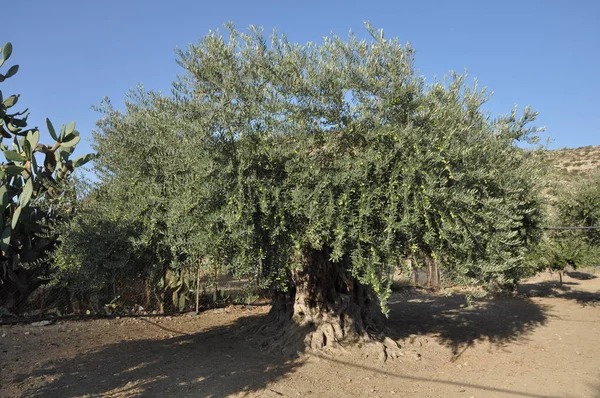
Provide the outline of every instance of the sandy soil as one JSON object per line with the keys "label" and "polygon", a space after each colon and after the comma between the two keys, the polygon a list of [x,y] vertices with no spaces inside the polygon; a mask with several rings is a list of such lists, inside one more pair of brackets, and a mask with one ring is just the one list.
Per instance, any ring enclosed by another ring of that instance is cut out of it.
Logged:
{"label": "sandy soil", "polygon": [[600,275],[580,272],[567,275],[563,287],[557,287],[557,276],[545,275],[522,285],[518,297],[500,297],[481,301],[471,308],[466,308],[464,297],[407,290],[394,294],[391,301],[390,336],[400,343],[403,356],[383,362],[367,347],[329,354],[302,353],[291,357],[261,351],[255,338],[249,339],[246,330],[262,320],[268,308],[217,310],[191,316],[80,321],[63,321],[47,326],[18,325],[0,327],[0,397],[11,397],[343,397],[600,397]]}

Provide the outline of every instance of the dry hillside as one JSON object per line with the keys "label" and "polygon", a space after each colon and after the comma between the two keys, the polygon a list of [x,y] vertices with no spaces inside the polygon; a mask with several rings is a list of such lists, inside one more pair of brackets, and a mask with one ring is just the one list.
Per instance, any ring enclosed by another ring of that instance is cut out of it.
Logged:
{"label": "dry hillside", "polygon": [[574,148],[566,148],[548,151],[548,161],[561,175],[568,176],[579,175],[584,176],[589,174],[596,170],[600,169],[600,146],[593,146],[589,146]]}

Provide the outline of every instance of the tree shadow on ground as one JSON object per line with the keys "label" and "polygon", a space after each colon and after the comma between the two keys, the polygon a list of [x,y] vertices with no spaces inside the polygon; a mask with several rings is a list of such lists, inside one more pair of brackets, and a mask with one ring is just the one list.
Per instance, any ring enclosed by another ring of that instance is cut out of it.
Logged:
{"label": "tree shadow on ground", "polygon": [[593,274],[585,272],[573,271],[571,272],[566,272],[567,276],[574,279],[583,280],[589,280],[597,278],[597,276]]}
{"label": "tree shadow on ground", "polygon": [[71,397],[84,395],[93,397],[116,396],[138,397],[147,396],[181,397],[186,396],[222,397],[237,393],[254,391],[266,388],[268,383],[275,382],[301,365],[300,352],[292,356],[261,351],[257,344],[247,341],[244,331],[261,323],[264,315],[255,315],[238,319],[232,324],[211,328],[198,333],[188,334],[145,320],[149,327],[158,327],[177,336],[166,339],[144,339],[119,342],[103,346],[95,351],[82,353],[70,360],[44,364],[31,374],[16,375],[15,382],[25,382],[29,376],[43,377],[48,383],[43,386],[24,393],[23,397]]}
{"label": "tree shadow on ground", "polygon": [[542,281],[544,282],[530,283],[523,283],[518,286],[518,293],[524,295],[528,297],[560,297],[562,293],[571,290],[571,286],[576,286],[580,284],[577,282],[570,282],[564,281],[561,286],[560,281]]}
{"label": "tree shadow on ground", "polygon": [[415,292],[409,292],[404,295],[392,296],[390,302],[391,316],[388,324],[390,336],[395,340],[406,339],[415,339],[420,335],[432,336],[439,342],[451,348],[455,356],[477,341],[487,341],[498,346],[521,339],[536,328],[545,324],[547,319],[545,307],[523,297],[509,297],[501,296],[490,299],[476,301],[471,307],[467,306],[465,295],[459,294],[448,296]]}
{"label": "tree shadow on ground", "polygon": [[[566,299],[575,301],[582,305],[600,305],[600,291],[596,292],[592,292],[580,290],[576,290],[572,287],[579,285],[579,282],[563,282],[562,285],[557,281],[543,281],[545,282],[532,283],[528,283],[520,285],[518,291],[523,294],[529,297],[549,297]],[[586,278],[590,280],[594,278]]]}
{"label": "tree shadow on ground", "polygon": [[[122,396],[160,396],[179,397],[188,396],[219,397],[265,390],[267,395],[282,395],[276,391],[269,392],[270,385],[296,370],[308,358],[301,352],[286,354],[262,351],[256,339],[248,341],[248,332],[265,321],[265,315],[253,315],[237,319],[231,324],[214,327],[189,335],[163,324],[159,325],[150,319],[144,321],[175,337],[163,339],[141,339],[108,344],[91,351],[80,353],[72,359],[42,363],[33,373],[17,375],[12,382],[22,383],[25,397]],[[459,295],[446,297],[413,292],[406,295],[393,294],[390,303],[389,336],[396,340],[410,339],[412,335],[427,334],[450,347],[458,358],[461,347],[465,349],[479,339],[501,345],[518,339],[546,322],[545,309],[525,298],[506,297],[478,302],[472,308],[466,308],[465,296]],[[41,387],[28,386],[27,378],[32,376],[45,381]]]}

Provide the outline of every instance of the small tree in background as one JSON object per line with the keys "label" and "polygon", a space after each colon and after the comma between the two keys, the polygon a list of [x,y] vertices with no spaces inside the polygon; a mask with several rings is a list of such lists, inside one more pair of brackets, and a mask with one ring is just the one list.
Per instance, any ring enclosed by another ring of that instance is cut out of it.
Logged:
{"label": "small tree in background", "polygon": [[222,235],[209,233],[220,225],[211,227],[209,221],[214,210],[220,208],[225,197],[208,154],[211,148],[185,129],[185,124],[177,108],[161,96],[139,88],[129,93],[124,112],[118,111],[106,99],[98,110],[104,114],[95,133],[95,149],[103,155],[94,163],[100,183],[94,187],[78,215],[62,232],[66,238],[56,257],[62,268],[63,284],[73,286],[75,281],[80,284],[82,293],[98,292],[104,296],[118,297],[133,285],[145,286],[144,297],[136,301],[145,307],[166,311],[184,310],[189,307],[193,298],[192,289],[198,293],[198,271],[213,276],[221,267],[222,263],[211,260],[216,257],[223,258],[218,251],[226,245],[218,243]]}
{"label": "small tree in background", "polygon": [[[63,288],[69,293],[72,310],[77,313],[85,309],[95,312],[103,312],[103,305],[110,302],[115,303],[126,287],[130,291],[138,288],[136,281],[144,281],[146,269],[140,265],[144,256],[134,244],[134,237],[138,234],[140,223],[134,223],[124,219],[118,219],[112,204],[107,198],[106,191],[110,189],[110,184],[104,184],[101,189],[93,186],[84,198],[74,203],[75,214],[55,227],[55,231],[61,237],[61,241],[53,255],[54,264],[52,276],[53,282],[58,288]],[[146,305],[150,297],[136,297],[138,304]],[[144,286],[140,282],[139,289]]]}
{"label": "small tree in background", "polygon": [[562,274],[567,266],[574,268],[589,266],[597,266],[600,262],[600,228],[589,228],[600,226],[600,173],[596,172],[589,177],[580,179],[571,184],[566,184],[557,191],[557,197],[552,206],[551,217],[549,221],[553,226],[568,227],[587,227],[590,229],[572,230],[564,230],[550,231],[537,250],[535,258],[539,263],[539,269],[547,269],[559,272],[560,281],[562,285]]}
{"label": "small tree in background", "polygon": [[[565,225],[570,226],[593,227],[600,226],[600,171],[587,178],[580,180],[566,192],[564,192],[557,205],[558,219]],[[591,228],[586,230],[580,235],[583,242],[593,247],[600,247],[600,229]]]}

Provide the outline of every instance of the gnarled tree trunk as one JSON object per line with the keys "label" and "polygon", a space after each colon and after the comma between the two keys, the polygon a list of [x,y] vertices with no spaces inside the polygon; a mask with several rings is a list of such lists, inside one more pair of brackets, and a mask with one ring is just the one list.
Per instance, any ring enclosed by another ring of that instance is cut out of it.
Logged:
{"label": "gnarled tree trunk", "polygon": [[267,343],[283,348],[309,348],[314,349],[333,348],[362,341],[370,341],[382,339],[385,319],[377,299],[369,287],[361,284],[348,270],[349,259],[334,263],[330,259],[329,249],[308,250],[303,253],[301,269],[293,270],[290,286],[286,292],[276,292],[273,298],[273,305],[269,315],[271,321],[266,327],[276,327],[278,334]]}

